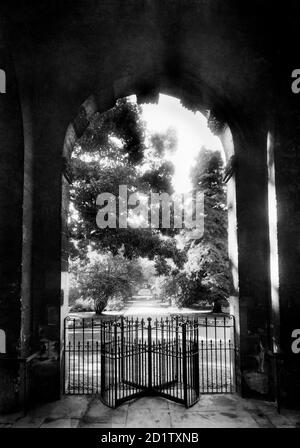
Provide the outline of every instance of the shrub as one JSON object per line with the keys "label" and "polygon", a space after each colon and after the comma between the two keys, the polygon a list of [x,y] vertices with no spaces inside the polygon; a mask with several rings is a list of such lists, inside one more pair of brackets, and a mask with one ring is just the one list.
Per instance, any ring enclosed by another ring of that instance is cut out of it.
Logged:
{"label": "shrub", "polygon": [[75,311],[94,311],[94,303],[93,299],[80,297],[81,298],[76,299],[75,302],[71,308],[70,311],[74,312]]}
{"label": "shrub", "polygon": [[119,311],[123,309],[124,307],[124,303],[123,298],[119,295],[117,295],[108,300],[108,301],[107,305],[105,309],[107,311]]}

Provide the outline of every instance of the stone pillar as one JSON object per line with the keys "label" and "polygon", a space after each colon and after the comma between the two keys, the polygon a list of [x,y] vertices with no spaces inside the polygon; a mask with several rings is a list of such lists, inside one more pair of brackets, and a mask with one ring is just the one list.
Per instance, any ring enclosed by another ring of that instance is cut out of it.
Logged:
{"label": "stone pillar", "polygon": [[270,345],[270,335],[269,331],[270,317],[270,272],[269,268],[270,260],[268,214],[268,181],[267,158],[267,129],[263,119],[248,117],[239,123],[239,128],[232,128],[235,153],[237,159],[235,180],[236,184],[236,206],[238,250],[239,311],[238,317],[240,333],[240,369],[241,373],[240,384],[241,392],[243,396],[256,394],[266,396],[272,394],[272,363],[268,356]]}
{"label": "stone pillar", "polygon": [[279,387],[281,400],[289,406],[300,405],[300,353],[295,353],[292,349],[292,343],[296,340],[292,336],[292,332],[296,329],[300,329],[300,127],[299,96],[290,93],[292,98],[289,104],[281,105],[276,118],[273,137],[274,141],[275,183],[276,188],[278,221],[277,225],[278,237],[279,281],[280,340],[278,370]]}
{"label": "stone pillar", "polygon": [[24,151],[23,138],[22,119],[14,68],[10,54],[7,49],[3,37],[0,22],[0,66],[5,74],[6,80],[5,93],[0,93],[0,139],[1,143],[0,164],[0,247],[0,327],[2,335],[2,340],[0,358],[0,412],[6,412],[13,411],[19,404],[20,366],[18,359],[20,352],[21,306],[22,247],[22,222],[23,182]]}
{"label": "stone pillar", "polygon": [[[66,261],[68,256],[66,219],[68,190],[63,173],[65,166],[65,159],[63,153],[64,141],[69,122],[75,113],[76,92],[70,97],[57,81],[58,75],[54,72],[52,77],[48,76],[46,84],[42,78],[37,80],[35,86],[35,96],[40,100],[35,102],[32,111],[33,130],[32,135],[33,169],[33,208],[32,243],[32,321],[32,351],[40,351],[40,360],[35,360],[32,367],[31,390],[31,400],[45,401],[59,399],[61,390],[61,358],[62,324],[61,313],[68,305],[67,265]],[[63,208],[62,198],[65,199]]]}
{"label": "stone pillar", "polygon": [[33,318],[34,338],[36,349],[43,347],[44,353],[42,361],[36,362],[33,375],[35,387],[32,398],[47,401],[59,398],[61,390],[62,365],[60,356],[62,347],[63,329],[63,319],[66,314],[68,306],[68,238],[67,217],[68,211],[69,179],[68,163],[74,143],[80,131],[81,135],[89,123],[88,119],[96,110],[97,104],[91,99],[82,105],[79,111],[79,118],[76,122],[76,127],[70,124],[74,104],[64,97],[64,93],[54,78],[52,88],[46,91],[41,86],[40,101],[41,107],[35,110],[34,157],[34,210],[33,233],[33,281],[32,285],[34,314]]}

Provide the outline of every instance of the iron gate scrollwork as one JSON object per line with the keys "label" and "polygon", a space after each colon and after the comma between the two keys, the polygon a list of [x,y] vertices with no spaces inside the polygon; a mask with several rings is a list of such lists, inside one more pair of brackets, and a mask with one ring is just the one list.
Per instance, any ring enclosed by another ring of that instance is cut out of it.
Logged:
{"label": "iron gate scrollwork", "polygon": [[196,403],[201,393],[215,393],[234,392],[234,363],[235,355],[234,332],[234,321],[232,316],[210,317],[191,317],[175,316],[158,319],[144,319],[124,317],[113,319],[66,319],[65,324],[64,373],[64,393],[69,394],[98,394],[106,405],[113,407],[136,397],[148,395],[159,395],[189,407]]}
{"label": "iron gate scrollwork", "polygon": [[197,330],[197,322],[182,322],[170,319],[154,321],[150,318],[146,320],[122,319],[116,322],[104,322],[101,328],[101,391],[100,395],[103,402],[109,406],[114,407],[132,398],[144,395],[160,395],[183,404],[188,407],[195,403],[199,396],[199,356]]}

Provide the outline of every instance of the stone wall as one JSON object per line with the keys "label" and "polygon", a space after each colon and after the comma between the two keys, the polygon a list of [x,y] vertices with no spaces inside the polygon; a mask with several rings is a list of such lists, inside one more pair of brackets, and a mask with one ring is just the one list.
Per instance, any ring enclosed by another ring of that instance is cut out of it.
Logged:
{"label": "stone wall", "polygon": [[[295,99],[290,99],[289,70],[296,67],[292,49],[285,53],[288,42],[296,41],[299,11],[294,1],[279,10],[271,1],[237,2],[233,1],[143,0],[78,1],[73,3],[41,1],[17,6],[13,0],[2,3],[2,15],[7,18],[4,35],[0,35],[1,67],[7,71],[7,94],[0,96],[0,128],[1,150],[1,183],[0,196],[1,210],[0,245],[1,251],[0,270],[1,274],[0,327],[6,331],[7,353],[15,359],[20,353],[25,356],[40,349],[40,339],[47,339],[56,345],[56,351],[60,353],[62,288],[61,273],[66,272],[65,239],[65,209],[62,205],[62,177],[65,135],[85,100],[93,93],[94,109],[102,112],[113,106],[118,97],[136,93],[140,101],[147,99],[154,100],[159,92],[179,97],[185,106],[192,110],[211,111],[232,129],[239,166],[230,188],[236,191],[236,218],[238,247],[233,265],[238,283],[239,304],[237,314],[239,325],[242,392],[271,392],[273,378],[271,371],[258,372],[257,351],[261,343],[265,351],[272,349],[272,308],[269,263],[267,137],[270,126],[275,124],[275,164],[279,219],[278,225],[281,332],[282,351],[290,355],[290,330],[297,324],[299,283],[298,216],[298,157],[296,149],[299,141],[297,112],[299,107]],[[59,397],[59,369],[44,364],[37,371],[45,381],[54,385],[45,399]],[[6,387],[7,381],[18,381],[18,368],[6,375],[7,367],[0,367],[5,372],[1,376],[11,403],[15,401],[15,386]],[[280,26],[283,14],[291,22],[290,35],[281,39]],[[295,114],[289,122],[285,117],[292,104]],[[278,70],[283,62],[287,68],[285,73]],[[4,392],[0,400],[8,408]],[[17,71],[17,83],[15,79],[12,57]],[[273,49],[278,47],[282,50],[281,56]],[[10,54],[4,44],[9,41]]]}

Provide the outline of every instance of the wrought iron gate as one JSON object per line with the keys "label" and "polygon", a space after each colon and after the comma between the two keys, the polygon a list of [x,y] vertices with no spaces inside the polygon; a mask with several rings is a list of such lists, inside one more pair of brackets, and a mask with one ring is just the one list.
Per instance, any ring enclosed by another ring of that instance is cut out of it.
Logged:
{"label": "wrought iron gate", "polygon": [[210,317],[191,317],[175,316],[170,318],[148,319],[121,318],[115,319],[66,319],[65,323],[64,378],[64,390],[66,394],[99,394],[103,403],[114,408],[123,402],[142,395],[160,395],[189,407],[197,401],[200,393],[215,393],[234,392],[234,361],[235,355],[234,332],[234,322],[232,316]]}

